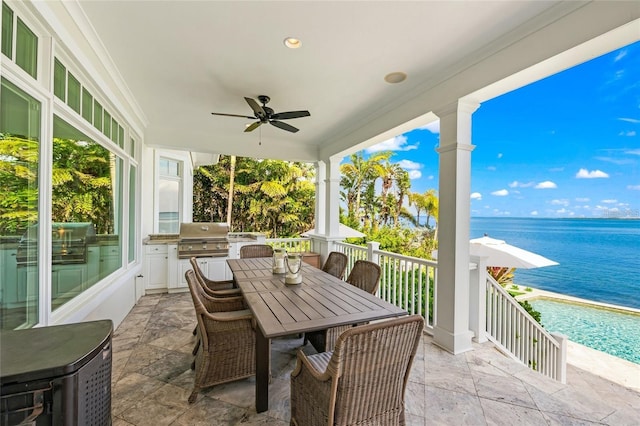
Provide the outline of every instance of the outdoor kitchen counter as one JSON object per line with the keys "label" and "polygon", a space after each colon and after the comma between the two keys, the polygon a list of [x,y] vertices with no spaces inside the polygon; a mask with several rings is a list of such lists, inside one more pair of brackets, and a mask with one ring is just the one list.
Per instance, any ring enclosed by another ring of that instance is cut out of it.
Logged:
{"label": "outdoor kitchen counter", "polygon": [[[166,235],[151,235],[143,239],[143,245],[152,245],[175,244],[179,242],[179,234],[168,234]],[[228,237],[228,243],[255,242],[265,236],[265,234],[259,233],[246,233],[242,235],[236,235],[230,234]]]}

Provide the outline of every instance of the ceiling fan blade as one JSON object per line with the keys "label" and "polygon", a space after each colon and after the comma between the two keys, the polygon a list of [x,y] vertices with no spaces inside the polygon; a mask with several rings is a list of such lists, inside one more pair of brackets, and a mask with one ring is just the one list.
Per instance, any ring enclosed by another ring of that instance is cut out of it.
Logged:
{"label": "ceiling fan blade", "polygon": [[255,117],[242,115],[233,114],[219,113],[215,113],[213,112],[210,114],[215,115],[222,116],[237,117],[251,119],[255,119]]}
{"label": "ceiling fan blade", "polygon": [[244,97],[244,98],[256,115],[256,117],[261,119],[262,118],[266,116],[266,114],[264,110],[254,99],[246,97]]}
{"label": "ceiling fan blade", "polygon": [[303,111],[292,111],[277,113],[272,115],[271,117],[276,120],[297,118],[306,117],[310,116],[310,112],[305,110]]}
{"label": "ceiling fan blade", "polygon": [[247,127],[244,131],[245,132],[250,132],[254,130],[262,124],[262,122],[261,121],[257,121],[248,126]]}
{"label": "ceiling fan blade", "polygon": [[300,130],[286,123],[274,120],[269,120],[269,123],[278,128],[294,133]]}

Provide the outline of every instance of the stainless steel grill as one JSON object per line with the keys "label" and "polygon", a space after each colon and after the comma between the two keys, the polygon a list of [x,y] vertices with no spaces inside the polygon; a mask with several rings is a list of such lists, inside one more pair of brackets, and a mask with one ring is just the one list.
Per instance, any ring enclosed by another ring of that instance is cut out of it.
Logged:
{"label": "stainless steel grill", "polygon": [[180,227],[178,247],[178,258],[201,257],[224,257],[228,256],[229,249],[228,234],[229,228],[227,223],[205,222],[196,222],[192,223],[181,223]]}
{"label": "stainless steel grill", "polygon": [[[89,222],[80,222],[76,223],[52,223],[52,264],[81,264],[87,262],[87,245],[96,243],[96,235],[94,225]],[[16,261],[18,265],[31,265],[36,264],[38,251],[38,225],[30,226],[20,240],[17,248]]]}

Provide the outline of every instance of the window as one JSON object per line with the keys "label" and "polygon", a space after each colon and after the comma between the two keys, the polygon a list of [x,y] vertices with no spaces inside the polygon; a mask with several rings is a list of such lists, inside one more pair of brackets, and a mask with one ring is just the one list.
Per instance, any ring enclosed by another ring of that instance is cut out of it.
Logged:
{"label": "window", "polygon": [[159,178],[158,201],[159,214],[158,215],[158,233],[178,233],[181,219],[180,214],[182,178],[181,169],[181,162],[165,158],[160,158],[159,163]]}
{"label": "window", "polygon": [[52,309],[57,308],[121,267],[122,263],[121,248],[122,160],[75,128],[57,116],[54,116],[52,179],[52,264],[51,291]]}
{"label": "window", "polygon": [[34,78],[37,78],[37,54],[38,40],[35,34],[18,18],[17,22],[16,39],[16,54],[15,63],[21,68]]}
{"label": "window", "polygon": [[136,255],[136,216],[137,218],[136,209],[136,194],[137,172],[137,168],[131,164],[129,175],[129,234],[128,257],[128,262],[133,262],[136,258],[135,253]]}
{"label": "window", "polygon": [[4,55],[12,59],[13,47],[13,12],[3,1],[2,8],[2,41],[1,50]]}
{"label": "window", "polygon": [[63,101],[67,100],[66,99],[66,69],[62,63],[56,58],[54,61],[54,95]]}
{"label": "window", "polygon": [[74,111],[80,114],[80,110],[81,90],[80,82],[70,73],[68,75],[68,82],[67,103]]}
{"label": "window", "polygon": [[0,198],[0,295],[0,328],[5,329],[33,326],[38,322],[39,283],[38,274],[38,248],[37,239],[28,238],[28,230],[38,222],[38,181],[39,159],[40,117],[41,104],[8,81],[2,78],[0,93],[0,193],[4,194]]}

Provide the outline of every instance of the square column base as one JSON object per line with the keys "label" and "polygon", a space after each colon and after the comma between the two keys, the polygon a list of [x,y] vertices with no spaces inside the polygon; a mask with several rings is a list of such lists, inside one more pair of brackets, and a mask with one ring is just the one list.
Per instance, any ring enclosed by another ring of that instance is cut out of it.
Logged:
{"label": "square column base", "polygon": [[473,331],[468,330],[462,333],[454,334],[447,330],[434,326],[433,343],[445,350],[455,355],[473,350],[472,343],[472,339],[474,335]]}

